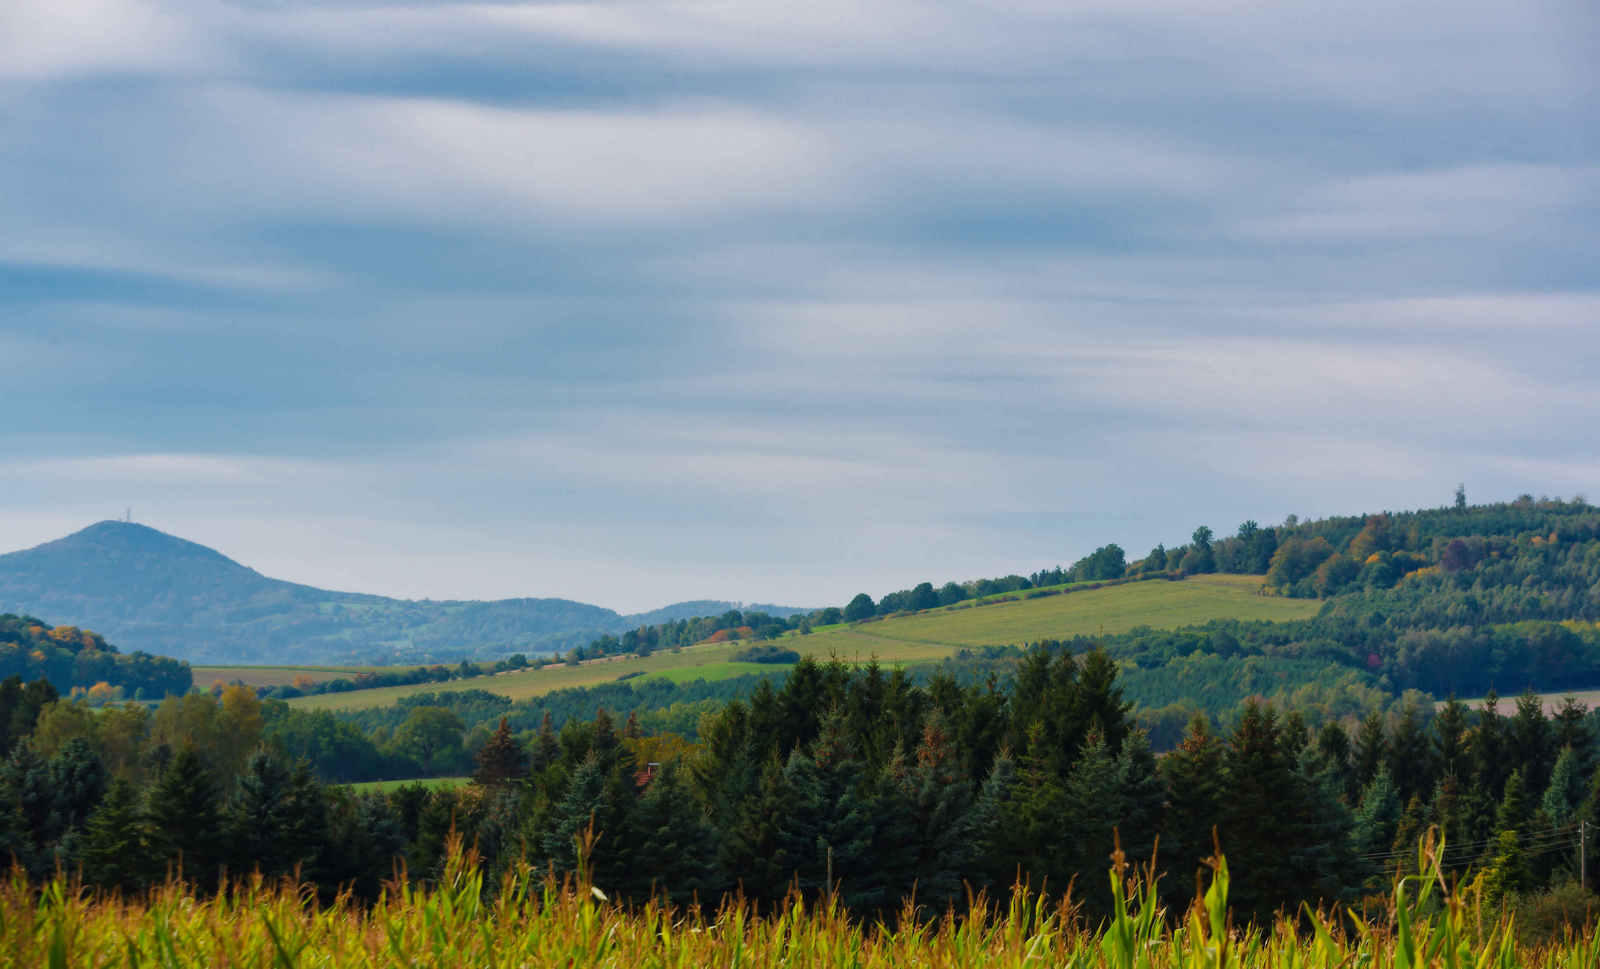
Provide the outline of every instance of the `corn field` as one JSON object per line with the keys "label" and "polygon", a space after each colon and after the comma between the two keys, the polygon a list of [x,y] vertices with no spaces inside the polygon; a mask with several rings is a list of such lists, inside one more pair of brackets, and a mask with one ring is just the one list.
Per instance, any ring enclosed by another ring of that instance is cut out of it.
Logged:
{"label": "corn field", "polygon": [[1480,884],[1451,891],[1442,874],[1443,845],[1428,836],[1418,848],[1418,874],[1396,879],[1385,913],[1364,920],[1347,913],[1305,911],[1264,928],[1232,925],[1227,906],[1229,876],[1225,858],[1212,859],[1203,896],[1179,919],[1160,909],[1154,885],[1116,852],[1108,878],[1114,914],[1099,927],[1083,926],[1070,897],[1053,899],[1019,886],[1003,904],[974,900],[968,914],[929,918],[909,902],[893,924],[856,921],[831,902],[792,897],[775,913],[760,916],[738,899],[725,900],[715,913],[679,913],[664,905],[624,908],[582,877],[557,880],[525,869],[509,873],[489,892],[471,852],[454,843],[442,878],[429,887],[398,878],[375,904],[361,907],[343,899],[320,906],[307,888],[255,879],[240,880],[218,895],[202,899],[175,880],[137,900],[92,895],[60,877],[40,887],[15,872],[0,890],[0,957],[8,967],[258,967],[262,969],[362,969],[366,967],[622,967],[626,969],[681,967],[1083,967],[1201,969],[1331,969],[1337,967],[1480,969],[1592,969],[1600,965],[1600,943],[1593,929],[1542,948],[1519,947],[1512,919],[1484,901]]}

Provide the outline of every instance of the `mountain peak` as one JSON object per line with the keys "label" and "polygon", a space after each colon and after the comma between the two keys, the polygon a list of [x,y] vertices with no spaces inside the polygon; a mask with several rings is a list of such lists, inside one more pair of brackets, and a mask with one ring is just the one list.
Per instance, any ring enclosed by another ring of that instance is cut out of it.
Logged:
{"label": "mountain peak", "polygon": [[254,574],[253,570],[206,546],[186,540],[146,525],[127,521],[103,520],[57,540],[14,554],[21,555],[44,551],[97,554],[116,558],[151,557],[244,571]]}

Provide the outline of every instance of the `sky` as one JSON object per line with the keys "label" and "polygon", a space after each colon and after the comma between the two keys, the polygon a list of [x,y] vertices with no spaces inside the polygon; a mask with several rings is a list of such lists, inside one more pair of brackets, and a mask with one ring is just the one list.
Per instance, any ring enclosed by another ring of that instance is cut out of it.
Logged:
{"label": "sky", "polygon": [[818,606],[907,587],[1063,565],[1113,540],[1135,557],[1207,525],[1445,505],[1459,481],[1473,501],[1600,493],[1600,8],[1584,0],[1299,3],[1198,0],[526,3],[153,0],[6,0],[0,12],[0,551],[27,547],[132,509],[133,519],[211,546],[269,575],[328,587],[411,597],[565,596],[628,611],[699,597]]}

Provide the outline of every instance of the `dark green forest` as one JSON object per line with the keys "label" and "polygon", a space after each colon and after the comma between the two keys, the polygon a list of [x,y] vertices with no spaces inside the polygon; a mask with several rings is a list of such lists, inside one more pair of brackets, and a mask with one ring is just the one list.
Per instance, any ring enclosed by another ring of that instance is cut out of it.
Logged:
{"label": "dark green forest", "polygon": [[[1115,832],[1135,858],[1159,849],[1168,901],[1182,905],[1215,830],[1230,859],[1241,858],[1233,895],[1242,912],[1258,916],[1301,902],[1358,901],[1410,858],[1418,832],[1435,825],[1447,834],[1452,870],[1483,873],[1500,897],[1531,893],[1576,875],[1577,829],[1600,822],[1599,718],[1572,704],[1547,718],[1537,698],[1525,695],[1508,711],[1410,705],[1345,726],[1334,720],[1313,731],[1298,713],[1251,700],[1229,727],[1196,717],[1175,749],[1159,759],[1131,716],[1110,656],[1038,649],[1021,659],[1010,690],[937,676],[922,687],[903,674],[802,661],[778,690],[766,682],[701,719],[696,745],[602,711],[556,728],[548,718],[524,740],[504,720],[478,744],[468,787],[361,795],[322,782],[308,762],[285,753],[271,707],[246,690],[171,698],[137,725],[126,707],[75,720],[35,685],[3,691],[10,749],[0,770],[0,847],[35,875],[79,865],[89,883],[134,890],[160,880],[180,858],[186,875],[210,885],[222,869],[284,874],[297,865],[329,897],[345,886],[370,899],[400,859],[415,876],[437,872],[452,827],[476,845],[492,868],[525,859],[561,873],[575,869],[580,835],[594,825],[589,870],[606,891],[637,900],[662,891],[684,905],[738,887],[759,903],[779,901],[794,880],[804,893],[822,892],[830,875],[846,905],[865,914],[893,909],[913,885],[925,906],[963,905],[967,887],[1003,890],[1021,872],[1034,883],[1098,885]],[[429,757],[461,728],[442,707],[414,707],[398,739],[414,756]],[[1079,892],[1091,915],[1103,915],[1106,899],[1089,886]]]}

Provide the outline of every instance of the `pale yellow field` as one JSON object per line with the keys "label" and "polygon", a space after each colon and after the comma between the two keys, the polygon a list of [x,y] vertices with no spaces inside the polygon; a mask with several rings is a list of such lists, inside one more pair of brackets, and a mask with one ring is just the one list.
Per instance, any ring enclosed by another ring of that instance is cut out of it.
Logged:
{"label": "pale yellow field", "polygon": [[[874,658],[886,665],[938,661],[963,647],[1018,644],[1051,638],[1120,633],[1141,625],[1170,629],[1220,618],[1285,620],[1309,617],[1321,603],[1257,595],[1259,576],[1196,576],[1180,582],[1149,581],[1038,598],[935,610],[851,626],[824,627],[807,636],[791,635],[779,643],[809,656],[859,662]],[[643,659],[630,657],[431,684],[297,698],[290,703],[307,709],[362,709],[392,704],[400,697],[424,691],[480,689],[521,700],[562,688],[594,686],[630,673],[669,675],[680,682],[701,675],[710,680],[761,670],[756,664],[730,663],[731,657],[747,643],[719,643],[686,647],[678,653],[661,652]]]}
{"label": "pale yellow field", "polygon": [[[377,669],[376,667],[325,667],[229,666],[191,666],[194,682],[198,686],[207,687],[218,681],[227,684],[239,681],[250,687],[291,685],[300,676],[308,677],[312,682],[322,682]],[[388,669],[399,670],[405,667],[398,667]]]}
{"label": "pale yellow field", "polygon": [[[1600,690],[1588,690],[1584,691],[1562,691],[1538,694],[1547,713],[1552,715],[1559,711],[1568,697],[1574,698],[1587,710],[1593,710],[1600,707]],[[1501,716],[1514,714],[1519,694],[1508,694],[1500,696],[1497,709]],[[1484,704],[1484,697],[1460,700],[1471,709],[1478,709]],[[1448,701],[1438,701],[1435,708],[1441,707]]]}

